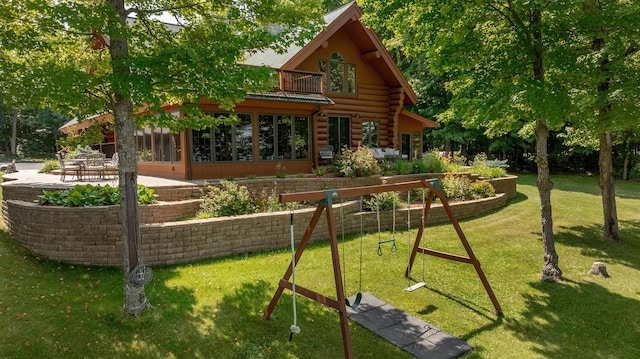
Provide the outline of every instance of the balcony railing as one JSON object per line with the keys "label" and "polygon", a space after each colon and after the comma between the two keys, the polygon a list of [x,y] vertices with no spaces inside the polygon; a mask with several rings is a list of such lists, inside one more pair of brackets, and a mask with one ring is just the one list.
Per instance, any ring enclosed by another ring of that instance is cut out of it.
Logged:
{"label": "balcony railing", "polygon": [[277,70],[279,77],[279,88],[276,88],[276,91],[287,93],[310,94],[323,94],[323,78],[322,73],[318,73],[284,70]]}

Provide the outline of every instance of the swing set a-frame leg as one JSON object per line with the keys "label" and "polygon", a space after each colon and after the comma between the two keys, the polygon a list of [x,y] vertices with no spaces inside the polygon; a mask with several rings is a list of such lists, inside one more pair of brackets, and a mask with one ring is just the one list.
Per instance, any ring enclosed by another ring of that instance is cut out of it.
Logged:
{"label": "swing set a-frame leg", "polygon": [[[495,309],[496,316],[502,316],[502,309],[482,269],[479,261],[478,261],[451,208],[446,197],[442,191],[432,186],[430,182],[426,182],[425,186],[429,188],[429,194],[423,212],[424,223],[419,228],[410,257],[406,272],[404,277],[409,277],[417,253],[419,252],[424,255],[429,255],[445,259],[472,264],[488,295]],[[421,247],[420,242],[426,221],[429,213],[434,195],[437,195],[441,202],[467,254],[467,257],[443,252]]]}
{"label": "swing set a-frame leg", "polygon": [[[296,291],[300,294],[324,305],[333,308],[339,312],[343,343],[344,357],[349,359],[353,358],[353,354],[350,337],[345,297],[341,271],[335,222],[333,216],[333,209],[329,200],[329,205],[320,204],[318,205],[301,241],[295,253],[295,262],[298,263],[301,256],[307,245],[324,209],[326,209],[327,222],[328,226],[329,236],[337,299],[330,298],[299,285],[296,285]],[[263,316],[263,320],[268,320],[283,293],[284,289],[293,289],[290,280],[293,271],[291,262],[289,267],[280,281],[278,287],[267,308]]]}

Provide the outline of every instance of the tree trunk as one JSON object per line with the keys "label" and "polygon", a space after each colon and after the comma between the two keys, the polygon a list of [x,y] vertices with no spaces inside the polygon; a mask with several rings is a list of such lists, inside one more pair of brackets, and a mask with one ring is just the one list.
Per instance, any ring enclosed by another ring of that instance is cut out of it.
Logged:
{"label": "tree trunk", "polygon": [[[537,119],[535,132],[536,136],[536,158],[538,174],[537,184],[540,200],[540,210],[542,230],[543,256],[543,264],[541,278],[544,281],[556,281],[561,279],[562,273],[559,267],[559,259],[555,249],[553,227],[551,199],[551,192],[553,185],[549,175],[549,168],[547,147],[548,135],[549,132],[546,120],[542,119]],[[532,55],[533,57],[533,71],[534,79],[542,84],[544,80],[543,51],[544,46],[542,42],[542,23],[541,12],[539,8],[535,8],[532,13],[531,20],[533,31]]]}
{"label": "tree trunk", "polygon": [[556,281],[561,279],[562,273],[559,267],[559,259],[555,249],[552,214],[551,197],[551,191],[553,188],[553,183],[550,178],[547,150],[548,128],[545,120],[536,120],[536,132],[537,168],[538,170],[537,185],[540,201],[540,211],[542,230],[543,256],[543,263],[541,279],[544,281]]}
{"label": "tree trunk", "polygon": [[[116,81],[113,90],[113,108],[115,132],[118,141],[120,208],[121,235],[123,246],[123,258],[125,293],[123,312],[129,316],[136,316],[143,312],[149,305],[144,292],[144,285],[137,284],[130,275],[139,263],[141,245],[138,214],[137,191],[137,166],[133,112],[133,104],[129,94],[130,69],[123,60],[129,56],[127,35],[111,36],[110,49],[113,71]],[[123,29],[126,25],[126,14],[124,6],[124,0],[109,0],[111,7],[120,17],[120,25]],[[125,30],[120,34],[126,34]]]}
{"label": "tree trunk", "polygon": [[12,128],[11,145],[10,152],[13,156],[17,155],[17,129],[19,114],[19,110],[17,109],[13,109],[12,124]]}
{"label": "tree trunk", "polygon": [[600,149],[599,156],[599,183],[601,190],[604,219],[604,225],[603,238],[606,240],[613,240],[617,241],[621,240],[618,224],[615,194],[614,176],[612,156],[613,150],[612,137],[610,132],[605,132],[600,135],[599,145]]}
{"label": "tree trunk", "polygon": [[[617,241],[621,240],[618,224],[617,215],[614,184],[614,175],[612,159],[613,149],[612,137],[610,132],[606,130],[611,104],[607,98],[610,80],[607,74],[609,70],[608,66],[610,62],[609,57],[605,56],[600,63],[599,70],[604,74],[604,80],[598,84],[597,89],[598,94],[602,101],[601,106],[598,112],[598,119],[600,127],[599,150],[599,181],[603,206],[604,221],[603,238],[607,240],[613,240]],[[605,38],[595,38],[592,43],[592,50],[597,52],[602,51],[605,45]]]}
{"label": "tree trunk", "polygon": [[623,165],[623,178],[622,176],[623,181],[627,181],[628,179],[628,171],[629,161],[630,155],[629,150],[627,147],[627,151],[625,154]]}

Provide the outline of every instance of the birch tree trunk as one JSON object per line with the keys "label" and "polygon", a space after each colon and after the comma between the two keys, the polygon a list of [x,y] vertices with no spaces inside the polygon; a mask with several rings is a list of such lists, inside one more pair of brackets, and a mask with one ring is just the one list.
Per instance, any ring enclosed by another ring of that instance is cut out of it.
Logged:
{"label": "birch tree trunk", "polygon": [[129,87],[131,71],[125,60],[129,55],[128,42],[126,35],[126,14],[124,0],[109,0],[109,4],[119,16],[121,31],[120,36],[112,36],[110,40],[110,52],[114,75],[117,80],[113,88],[113,101],[112,105],[116,137],[118,141],[120,208],[121,236],[123,247],[124,289],[124,313],[129,316],[136,316],[143,312],[148,306],[143,285],[139,285],[132,281],[130,275],[139,263],[140,257],[140,237],[137,196],[137,166],[133,112],[133,105],[129,92]]}

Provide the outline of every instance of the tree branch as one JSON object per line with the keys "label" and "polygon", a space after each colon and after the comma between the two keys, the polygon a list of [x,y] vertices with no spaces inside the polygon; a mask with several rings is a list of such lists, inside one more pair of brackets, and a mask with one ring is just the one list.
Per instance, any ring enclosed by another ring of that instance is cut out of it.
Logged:
{"label": "tree branch", "polygon": [[[527,32],[523,31],[524,26],[520,21],[517,25],[514,19],[509,16],[504,10],[499,8],[496,4],[490,2],[489,7],[498,13],[502,17],[507,21],[508,21],[518,37],[522,40],[529,45],[531,44],[530,36]],[[513,10],[509,12],[513,14]]]}
{"label": "tree branch", "polygon": [[180,6],[171,7],[155,9],[147,9],[129,8],[126,12],[127,17],[132,14],[141,15],[146,15],[159,14],[159,13],[190,8],[209,3],[209,1],[203,1],[194,3],[190,4],[187,4]]}

